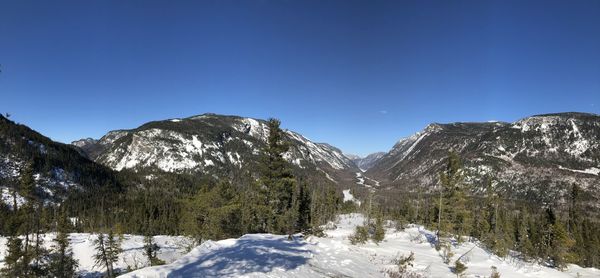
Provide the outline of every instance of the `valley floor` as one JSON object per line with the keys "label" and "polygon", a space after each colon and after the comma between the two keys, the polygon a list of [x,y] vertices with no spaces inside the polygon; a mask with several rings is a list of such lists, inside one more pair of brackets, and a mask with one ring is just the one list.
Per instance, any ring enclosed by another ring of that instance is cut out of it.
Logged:
{"label": "valley floor", "polygon": [[[386,269],[394,270],[393,259],[412,251],[415,255],[414,265],[411,270],[425,277],[457,277],[445,263],[430,242],[434,237],[433,233],[419,226],[411,226],[403,231],[396,231],[392,228],[387,229],[385,240],[378,245],[371,242],[361,245],[351,245],[348,239],[356,226],[364,223],[364,217],[359,214],[340,215],[338,222],[326,231],[327,237],[323,238],[313,237],[302,238],[298,235],[295,240],[288,240],[287,236],[267,234],[248,234],[236,239],[229,239],[218,241],[208,241],[184,254],[189,241],[182,237],[158,236],[154,238],[161,248],[158,256],[169,264],[161,266],[143,268],[126,274],[121,277],[299,277],[385,277]],[[452,249],[455,254],[452,261],[464,254],[467,262],[466,277],[489,277],[492,266],[496,266],[502,277],[542,277],[546,278],[563,277],[600,277],[600,270],[571,265],[567,271],[563,272],[536,264],[526,263],[514,258],[502,259],[487,252],[474,243],[468,242]],[[88,277],[94,277],[101,274],[102,268],[94,267],[92,242],[94,237],[89,234],[71,234],[70,238],[75,257],[79,260],[81,274]],[[143,267],[148,264],[143,254],[143,236],[126,236],[123,245],[124,252],[117,266],[122,269]],[[5,238],[0,238],[0,260],[5,254]],[[48,234],[46,239],[50,241],[53,235]]]}

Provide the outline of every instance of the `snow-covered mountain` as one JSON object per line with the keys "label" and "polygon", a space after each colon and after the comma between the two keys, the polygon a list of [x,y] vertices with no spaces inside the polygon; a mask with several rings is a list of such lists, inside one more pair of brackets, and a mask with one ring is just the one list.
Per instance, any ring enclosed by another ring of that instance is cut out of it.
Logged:
{"label": "snow-covered mountain", "polygon": [[383,157],[386,153],[384,152],[377,152],[368,155],[364,157],[361,157],[357,155],[349,154],[345,154],[346,156],[347,157],[351,159],[362,171],[365,171],[369,169],[376,164],[379,159]]}
{"label": "snow-covered mountain", "polygon": [[[188,172],[220,176],[255,170],[262,153],[266,146],[269,131],[266,121],[249,118],[211,114],[205,114],[186,118],[151,122],[134,129],[112,131],[98,140],[86,139],[72,142],[92,159],[115,170],[131,169],[135,170],[150,169],[175,173]],[[291,147],[284,157],[300,171],[308,171],[315,176],[321,176],[336,183],[351,179],[358,169],[353,161],[344,156],[340,150],[328,144],[316,143],[293,131],[285,130],[286,139]]]}
{"label": "snow-covered mountain", "polygon": [[431,124],[422,131],[401,140],[366,173],[376,178],[384,184],[399,188],[419,185],[430,188],[439,182],[439,173],[443,168],[449,151],[453,150],[459,154],[463,161],[467,176],[466,182],[476,185],[483,185],[482,179],[489,175],[508,196],[526,197],[549,202],[560,197],[574,182],[591,192],[595,192],[599,189],[600,159],[600,116],[594,114],[576,113],[559,113],[528,117],[513,123],[496,122],[472,123]]}
{"label": "snow-covered mountain", "polygon": [[[17,124],[0,115],[0,188],[2,195],[2,201],[9,206],[13,205],[12,190],[19,184],[19,176],[27,165],[31,165],[36,183],[36,194],[43,199],[49,201],[58,201],[63,199],[74,191],[96,186],[110,184],[115,180],[111,170],[90,160],[83,156],[72,146],[55,142],[24,125]],[[24,202],[22,197],[17,197],[17,204]]]}

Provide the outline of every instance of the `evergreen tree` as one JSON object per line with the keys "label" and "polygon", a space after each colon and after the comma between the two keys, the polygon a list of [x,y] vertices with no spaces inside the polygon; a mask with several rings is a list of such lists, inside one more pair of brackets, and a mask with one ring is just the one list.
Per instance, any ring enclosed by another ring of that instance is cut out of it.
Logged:
{"label": "evergreen tree", "polygon": [[376,217],[376,218],[373,235],[372,236],[373,241],[378,244],[379,242],[383,241],[383,240],[385,236],[385,231],[383,223],[383,217],[381,213],[378,213]]}
{"label": "evergreen tree", "polygon": [[73,258],[73,254],[68,237],[68,220],[64,214],[58,219],[57,228],[57,235],[54,241],[53,251],[49,257],[49,267],[48,267],[50,276],[60,278],[67,278],[76,277],[76,270],[78,266],[78,261]]}
{"label": "evergreen tree", "polygon": [[4,258],[4,267],[0,271],[1,275],[5,277],[26,277],[26,270],[28,266],[24,264],[28,263],[24,260],[24,251],[22,245],[22,240],[15,236],[13,237],[9,237],[7,243],[7,248],[8,248],[6,256]]}
{"label": "evergreen tree", "polygon": [[120,238],[115,236],[111,229],[108,234],[109,235],[99,234],[97,238],[94,242],[96,253],[94,256],[95,266],[104,266],[106,269],[106,273],[107,277],[111,278],[115,277],[114,264],[119,260],[119,255],[122,251],[121,246],[121,242]]}
{"label": "evergreen tree", "polygon": [[452,233],[456,234],[460,240],[460,235],[466,235],[469,229],[471,218],[466,206],[466,199],[462,182],[464,177],[460,160],[458,156],[455,152],[450,152],[446,168],[440,175],[441,188],[439,193],[438,220],[438,245],[442,237],[448,236]]}
{"label": "evergreen tree", "polygon": [[569,236],[568,232],[567,232],[562,223],[556,221],[552,226],[552,244],[551,242],[552,250],[550,256],[553,262],[555,267],[561,270],[565,269],[568,263],[572,262],[573,258],[573,254],[569,251],[575,243]]}
{"label": "evergreen tree", "polygon": [[164,264],[165,262],[157,257],[157,253],[160,249],[160,247],[154,242],[153,238],[154,237],[150,235],[146,235],[144,238],[144,250],[147,258],[151,266]]}
{"label": "evergreen tree", "polygon": [[283,139],[283,132],[280,128],[280,121],[276,119],[269,119],[268,124],[269,132],[267,149],[263,164],[263,169],[261,177],[261,183],[267,190],[269,213],[267,227],[267,231],[273,233],[287,233],[291,235],[295,229],[297,218],[297,209],[294,197],[296,192],[297,182],[287,161],[283,158],[283,154],[288,151],[289,145]]}
{"label": "evergreen tree", "polygon": [[311,226],[311,196],[307,184],[304,182],[302,182],[299,188],[298,197],[298,231],[306,231],[310,230]]}

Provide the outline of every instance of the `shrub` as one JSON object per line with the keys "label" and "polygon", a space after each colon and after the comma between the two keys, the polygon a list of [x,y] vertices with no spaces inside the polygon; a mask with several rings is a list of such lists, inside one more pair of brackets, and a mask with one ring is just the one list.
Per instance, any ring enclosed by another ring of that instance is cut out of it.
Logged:
{"label": "shrub", "polygon": [[357,226],[354,234],[350,236],[350,240],[351,244],[355,245],[358,244],[364,244],[368,239],[369,235],[368,228],[364,226]]}

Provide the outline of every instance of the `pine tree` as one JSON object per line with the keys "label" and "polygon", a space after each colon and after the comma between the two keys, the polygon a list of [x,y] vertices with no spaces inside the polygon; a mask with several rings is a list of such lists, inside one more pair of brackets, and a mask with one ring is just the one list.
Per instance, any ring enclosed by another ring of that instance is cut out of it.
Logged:
{"label": "pine tree", "polygon": [[283,158],[283,154],[288,151],[289,145],[283,139],[283,132],[280,128],[280,121],[276,119],[269,119],[268,124],[269,132],[267,149],[263,164],[263,169],[261,178],[261,182],[267,191],[269,211],[267,227],[267,231],[273,233],[287,233],[290,235],[294,232],[297,219],[297,208],[295,208],[295,194],[297,186],[297,182],[287,161]]}
{"label": "pine tree", "polygon": [[372,240],[377,244],[383,240],[385,236],[385,230],[383,224],[383,216],[379,212],[376,217],[375,225],[374,230],[372,237]]}
{"label": "pine tree", "polygon": [[68,220],[63,213],[58,219],[57,228],[57,235],[54,241],[53,251],[49,257],[49,273],[51,277],[64,278],[76,277],[76,270],[78,266],[78,261],[73,258],[73,254],[68,237]]}
{"label": "pine tree", "polygon": [[573,258],[573,254],[569,251],[575,243],[569,236],[568,233],[561,222],[557,221],[552,225],[552,244],[551,242],[552,249],[550,256],[553,262],[555,267],[561,270],[565,269],[568,263],[572,262]]}
{"label": "pine tree", "polygon": [[530,236],[529,228],[531,224],[529,222],[529,217],[526,211],[522,210],[520,215],[519,224],[517,231],[517,235],[518,249],[522,254],[523,259],[527,262],[529,258],[533,253],[533,245],[531,241]]}
{"label": "pine tree", "polygon": [[304,182],[302,182],[299,188],[298,197],[298,227],[299,231],[306,231],[310,230],[311,226],[311,196],[307,184]]}
{"label": "pine tree", "polygon": [[25,265],[24,256],[24,251],[22,245],[22,240],[15,236],[8,238],[7,247],[8,248],[6,256],[4,258],[4,267],[0,271],[1,274],[5,277],[26,277],[26,268],[29,267]]}
{"label": "pine tree", "polygon": [[94,242],[96,253],[94,256],[95,266],[104,266],[106,269],[106,273],[107,277],[111,278],[115,277],[114,264],[119,260],[119,255],[122,251],[121,246],[121,242],[119,237],[115,238],[115,236],[112,230],[110,230],[107,236],[99,233],[97,238]]}
{"label": "pine tree", "polygon": [[[31,265],[31,261],[37,261],[40,255],[39,242],[39,231],[37,223],[38,217],[38,211],[35,206],[38,202],[37,197],[35,194],[35,183],[34,172],[32,163],[28,163],[21,171],[19,179],[19,194],[24,197],[25,203],[17,212],[20,218],[21,225],[17,231],[25,236],[23,247],[22,257],[23,275],[28,276],[35,275],[34,270],[39,270],[36,265],[35,267]],[[34,250],[30,240],[34,240],[30,237],[33,233],[38,235],[32,238],[36,238],[35,250]]]}
{"label": "pine tree", "polygon": [[151,266],[164,264],[165,262],[157,257],[157,253],[160,249],[160,247],[154,242],[153,238],[154,237],[150,235],[146,235],[144,238],[144,250],[147,258]]}
{"label": "pine tree", "polygon": [[439,194],[438,219],[438,245],[443,238],[453,232],[459,236],[466,233],[470,224],[470,217],[466,208],[466,202],[462,182],[464,177],[460,160],[458,156],[455,152],[450,152],[446,168],[440,175],[441,188]]}

